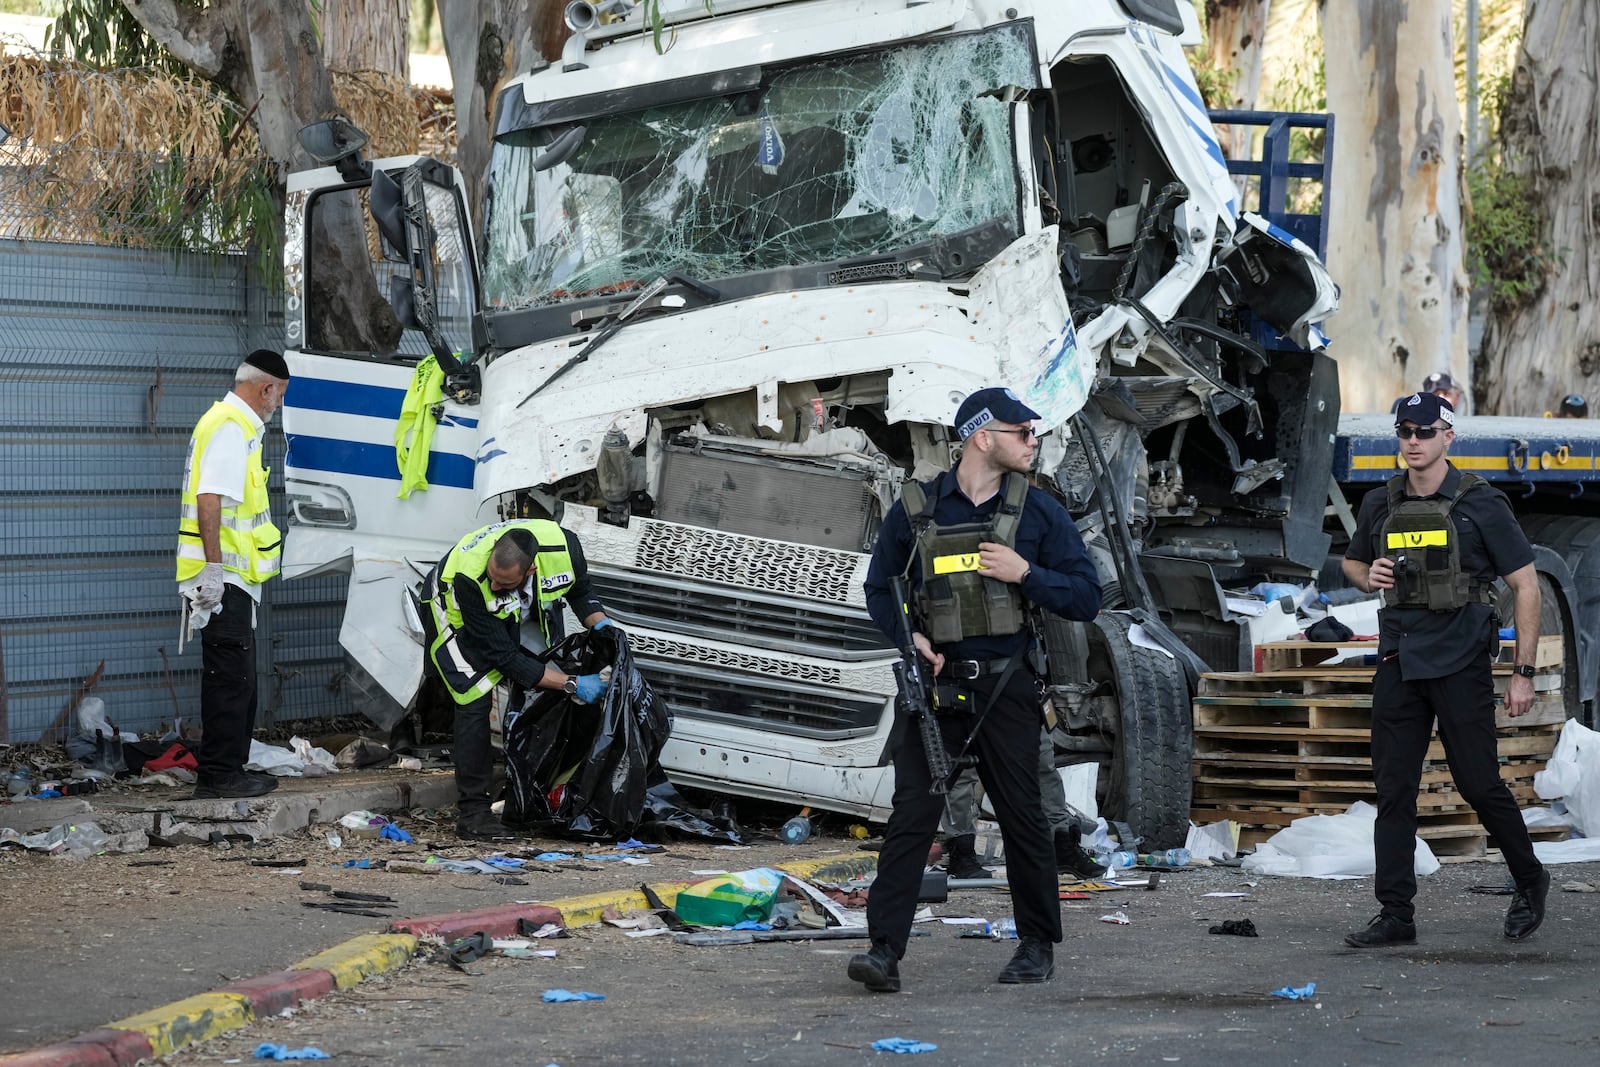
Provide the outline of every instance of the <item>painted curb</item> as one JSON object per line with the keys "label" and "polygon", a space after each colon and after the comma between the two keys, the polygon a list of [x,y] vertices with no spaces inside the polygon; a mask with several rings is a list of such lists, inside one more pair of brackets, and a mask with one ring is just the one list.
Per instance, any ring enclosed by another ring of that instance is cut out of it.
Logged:
{"label": "painted curb", "polygon": [[[642,889],[635,888],[596,893],[545,902],[559,910],[564,925],[575,927],[601,921],[608,910],[620,915],[636,910],[644,910],[651,906]],[[829,857],[813,860],[802,860],[778,865],[778,869],[798,878],[826,883],[847,881],[872,874],[876,871],[877,853],[862,853],[847,857]],[[677,894],[690,883],[672,883],[650,884],[650,889],[669,908],[675,905]]]}
{"label": "painted curb", "polygon": [[336,988],[343,990],[359,984],[368,977],[401,967],[410,957],[417,947],[417,938],[411,934],[390,934],[360,935],[334,948],[307,958],[294,965],[290,970],[325,971],[332,975]]}
{"label": "painted curb", "polygon": [[417,937],[434,936],[446,942],[481,931],[491,937],[504,939],[519,937],[519,921],[525,920],[536,925],[562,922],[562,913],[553,906],[530,904],[513,904],[399,920],[389,926],[391,933],[407,933]]}

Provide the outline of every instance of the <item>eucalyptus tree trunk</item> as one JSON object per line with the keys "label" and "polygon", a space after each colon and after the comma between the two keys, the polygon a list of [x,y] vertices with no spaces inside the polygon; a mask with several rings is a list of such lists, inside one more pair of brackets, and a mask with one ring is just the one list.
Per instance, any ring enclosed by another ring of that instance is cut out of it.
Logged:
{"label": "eucalyptus tree trunk", "polygon": [[1348,412],[1387,411],[1396,397],[1415,390],[1427,374],[1438,370],[1466,378],[1468,290],[1462,235],[1462,165],[1461,122],[1454,86],[1450,0],[1342,0],[1323,5],[1328,110],[1337,117],[1329,211],[1328,267],[1342,288],[1341,314],[1328,325],[1342,369],[1343,409]]}
{"label": "eucalyptus tree trunk", "polygon": [[411,0],[323,0],[320,18],[325,61],[330,70],[342,72],[375,71],[409,82],[410,22]]}
{"label": "eucalyptus tree trunk", "polygon": [[[1255,109],[1261,84],[1263,59],[1270,0],[1207,0],[1205,7],[1208,58],[1212,67],[1234,72],[1234,78],[1224,106],[1233,109]],[[1223,150],[1229,159],[1243,159],[1251,155],[1251,127],[1225,127],[1220,130]]]}
{"label": "eucalyptus tree trunk", "polygon": [[493,110],[497,93],[505,79],[527,72],[541,57],[555,62],[568,32],[563,22],[565,0],[439,0],[440,27],[454,86],[457,133],[457,165],[467,186],[474,230],[481,250],[484,230],[482,209],[493,134]]}
{"label": "eucalyptus tree trunk", "polygon": [[1526,298],[1496,300],[1484,338],[1480,380],[1489,410],[1504,415],[1535,415],[1554,408],[1570,392],[1584,393],[1592,406],[1600,397],[1600,127],[1600,11],[1593,0],[1527,0],[1522,42],[1500,128],[1500,146],[1505,170],[1526,180],[1527,206],[1537,219],[1538,240],[1547,272],[1540,288]]}

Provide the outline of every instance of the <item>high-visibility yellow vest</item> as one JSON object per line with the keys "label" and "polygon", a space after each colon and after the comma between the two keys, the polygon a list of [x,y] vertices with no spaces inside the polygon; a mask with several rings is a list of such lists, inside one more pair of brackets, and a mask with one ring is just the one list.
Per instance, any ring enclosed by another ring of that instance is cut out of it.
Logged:
{"label": "high-visibility yellow vest", "polygon": [[401,485],[396,497],[406,500],[414,490],[427,490],[426,473],[437,420],[434,407],[442,401],[444,376],[434,356],[430,355],[418,364],[405,397],[395,433],[396,458],[401,478]]}
{"label": "high-visibility yellow vest", "polygon": [[261,465],[262,442],[260,433],[243,412],[225,401],[218,401],[201,417],[192,435],[184,477],[175,575],[180,584],[197,576],[207,563],[198,525],[198,486],[204,453],[217,431],[229,421],[241,427],[247,446],[246,475],[243,501],[235,506],[222,506],[220,513],[219,542],[222,566],[252,584],[260,584],[279,573],[281,533],[271,520],[267,486],[268,470]]}
{"label": "high-visibility yellow vest", "polygon": [[452,586],[457,575],[465,575],[478,586],[489,613],[498,619],[520,619],[523,608],[518,589],[501,595],[493,592],[487,571],[494,544],[511,529],[527,530],[535,541],[535,572],[539,619],[545,638],[549,640],[547,607],[570,592],[576,577],[564,530],[556,523],[548,520],[516,520],[492,524],[464,536],[436,568],[428,590],[436,635],[430,646],[430,659],[458,704],[468,704],[490,692],[504,677],[499,671],[478,669],[462,653],[457,636],[463,620]]}

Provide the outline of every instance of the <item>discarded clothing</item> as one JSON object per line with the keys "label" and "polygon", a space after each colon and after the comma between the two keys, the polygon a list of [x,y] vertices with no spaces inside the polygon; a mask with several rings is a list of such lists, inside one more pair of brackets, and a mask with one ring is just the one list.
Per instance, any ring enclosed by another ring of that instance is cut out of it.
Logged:
{"label": "discarded clothing", "polygon": [[1226,920],[1219,925],[1210,926],[1209,934],[1228,935],[1247,937],[1258,937],[1259,935],[1251,919],[1246,918],[1238,920]]}
{"label": "discarded clothing", "polygon": [[544,992],[541,999],[548,1003],[554,1003],[605,1000],[605,995],[591,992],[575,992],[564,989],[552,989]]}
{"label": "discarded clothing", "polygon": [[275,1060],[326,1059],[332,1058],[328,1054],[317,1048],[309,1046],[291,1051],[286,1045],[263,1042],[254,1049],[254,1058]]}

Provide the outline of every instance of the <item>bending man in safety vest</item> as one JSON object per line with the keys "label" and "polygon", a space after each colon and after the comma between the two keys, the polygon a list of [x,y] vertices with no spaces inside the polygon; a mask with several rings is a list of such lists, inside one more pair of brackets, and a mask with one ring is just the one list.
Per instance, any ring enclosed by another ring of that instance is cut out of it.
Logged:
{"label": "bending man in safety vest", "polygon": [[257,711],[256,659],[254,645],[255,611],[262,583],[279,572],[281,534],[270,517],[266,470],[260,461],[266,422],[281,405],[290,374],[282,354],[265,349],[252,352],[236,372],[233,390],[200,418],[193,432],[183,481],[176,575],[180,594],[185,598],[185,631],[202,630],[201,737],[195,799],[261,796],[276,787],[276,778],[245,772]]}
{"label": "bending man in safety vest", "polygon": [[490,810],[493,763],[489,716],[492,689],[504,679],[524,689],[561,690],[588,704],[600,700],[608,685],[598,674],[571,676],[539,659],[520,643],[519,632],[523,615],[536,610],[548,644],[550,611],[563,597],[586,626],[595,630],[612,624],[591,592],[584,555],[576,537],[550,520],[518,520],[493,524],[466,535],[433,570],[423,590],[430,606],[429,661],[455,700],[453,746],[458,792],[457,834],[479,838],[505,837],[510,834]]}
{"label": "bending man in safety vest", "polygon": [[[932,669],[941,697],[940,726],[952,756],[970,736],[979,777],[993,802],[1002,830],[1019,947],[997,980],[1007,984],[1044,982],[1053,975],[1053,944],[1062,939],[1054,847],[1042,807],[1038,763],[1044,713],[1034,616],[1040,609],[1073,620],[1092,620],[1102,603],[1099,579],[1071,517],[1057,499],[1025,482],[1038,444],[1032,422],[1039,417],[1006,388],[973,392],[958,408],[955,426],[965,446],[956,468],[926,486],[911,482],[886,516],[865,583],[867,609],[878,629],[897,637],[906,606],[896,602],[890,583],[898,574],[911,576],[912,641]],[[898,961],[905,953],[925,864],[946,800],[930,792],[931,770],[915,724],[896,723],[908,735],[894,754],[894,803],[866,912],[872,947],[849,961],[847,975],[875,993],[899,991]]]}

